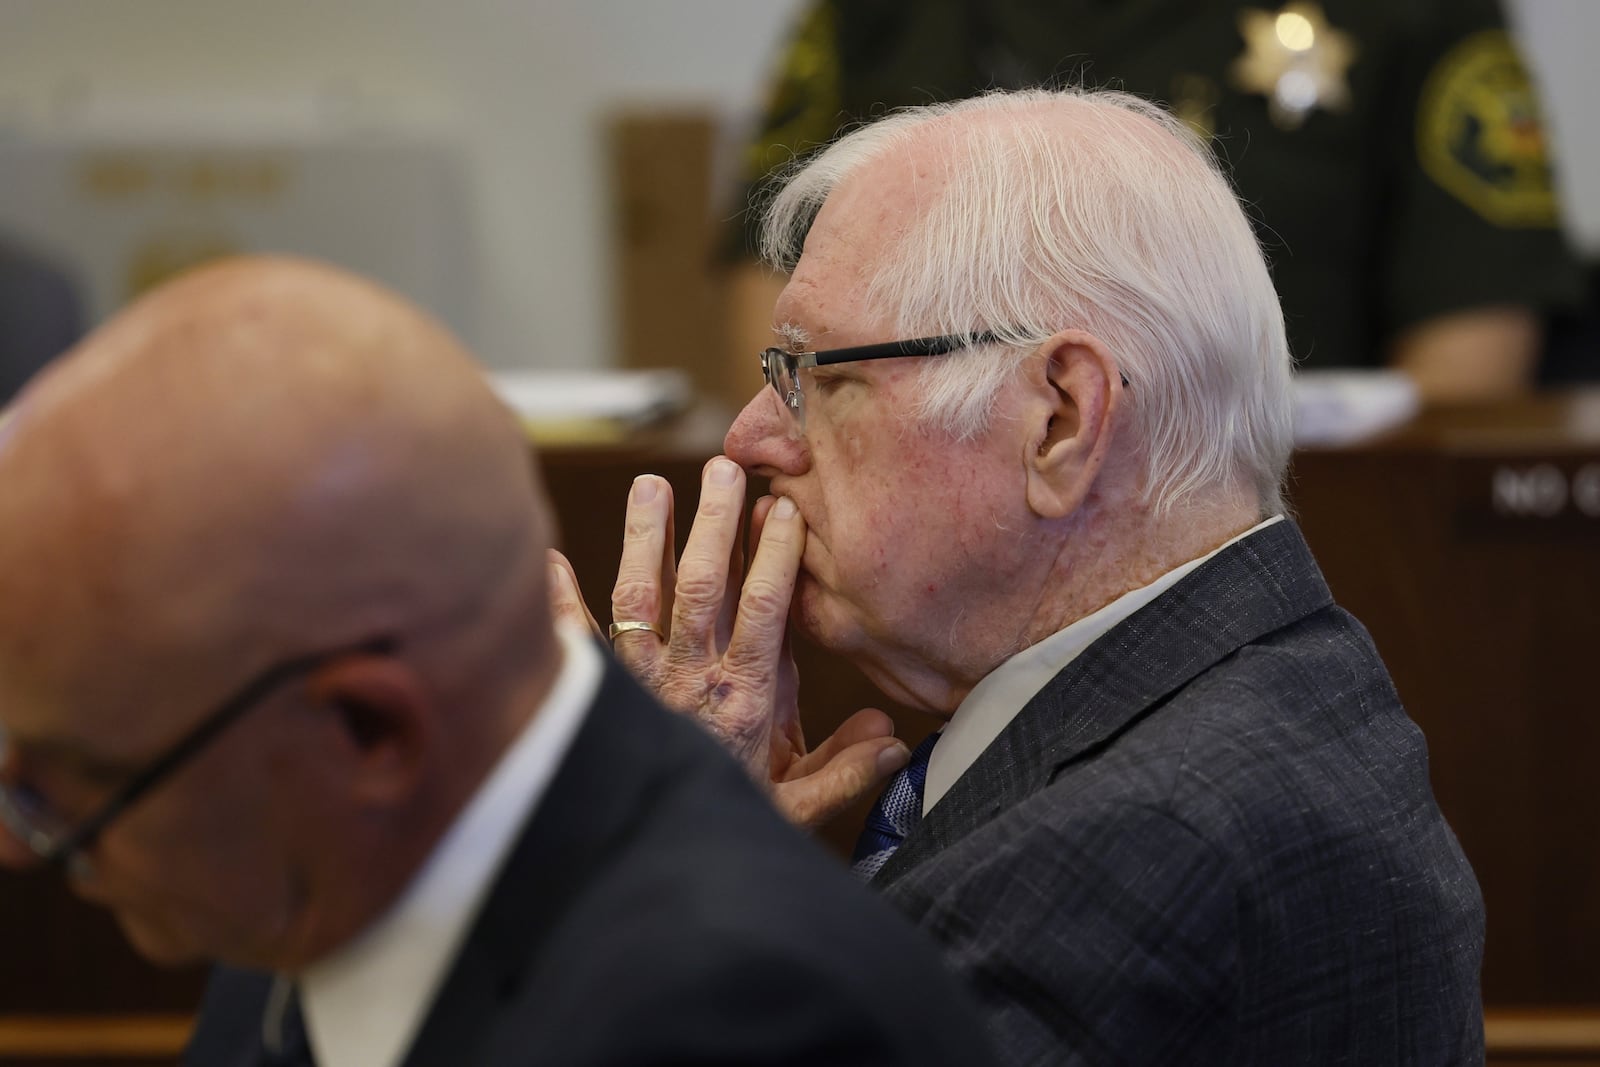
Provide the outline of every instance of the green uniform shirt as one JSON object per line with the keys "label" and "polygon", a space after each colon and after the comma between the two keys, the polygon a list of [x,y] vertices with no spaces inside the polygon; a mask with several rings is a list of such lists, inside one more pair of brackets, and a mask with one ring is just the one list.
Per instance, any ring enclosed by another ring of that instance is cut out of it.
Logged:
{"label": "green uniform shirt", "polygon": [[1429,316],[1482,305],[1568,306],[1581,299],[1581,273],[1563,243],[1536,103],[1494,0],[1334,0],[1278,6],[1226,0],[920,0],[840,0],[810,5],[789,45],[759,135],[746,154],[746,178],[753,189],[773,168],[830,140],[842,127],[899,106],[954,99],[988,88],[1076,83],[1121,89],[1163,102],[1213,141],[1262,237],[1284,307],[1293,351],[1304,366],[1380,365],[1388,337]]}

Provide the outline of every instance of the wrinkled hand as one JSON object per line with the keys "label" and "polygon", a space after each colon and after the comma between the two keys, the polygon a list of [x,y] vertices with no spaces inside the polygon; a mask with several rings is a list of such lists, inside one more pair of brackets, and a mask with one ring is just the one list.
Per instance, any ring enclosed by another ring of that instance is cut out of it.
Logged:
{"label": "wrinkled hand", "polygon": [[[790,501],[764,497],[752,511],[750,540],[755,555],[741,585],[745,554],[740,540],[746,479],[737,465],[720,456],[705,467],[699,507],[681,560],[674,564],[672,491],[666,480],[646,474],[635,481],[628,503],[623,553],[612,601],[613,620],[655,622],[667,636],[643,630],[619,634],[612,646],[620,661],[668,706],[697,718],[770,790],[778,807],[791,822],[808,827],[820,825],[878,787],[910,758],[905,745],[894,738],[892,720],[877,708],[857,711],[817,748],[808,752],[798,714],[798,677],[788,639],[788,614],[805,546],[805,524]],[[600,629],[581,599],[569,563],[553,552],[553,599],[558,613]]]}

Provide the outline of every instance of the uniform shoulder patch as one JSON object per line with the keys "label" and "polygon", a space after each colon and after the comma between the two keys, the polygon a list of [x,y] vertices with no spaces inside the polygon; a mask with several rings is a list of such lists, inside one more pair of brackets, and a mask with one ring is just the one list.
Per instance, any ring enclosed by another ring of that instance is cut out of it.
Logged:
{"label": "uniform shoulder patch", "polygon": [[1557,225],[1558,213],[1546,143],[1535,94],[1525,67],[1508,35],[1502,30],[1489,30],[1464,38],[1439,60],[1424,82],[1417,120],[1417,148],[1422,168],[1437,184],[1495,226],[1506,228],[1548,228]]}
{"label": "uniform shoulder patch", "polygon": [[830,1],[812,2],[791,39],[768,97],[759,134],[747,145],[744,163],[746,181],[753,184],[797,155],[827,143],[837,131],[842,118],[841,76],[834,7]]}

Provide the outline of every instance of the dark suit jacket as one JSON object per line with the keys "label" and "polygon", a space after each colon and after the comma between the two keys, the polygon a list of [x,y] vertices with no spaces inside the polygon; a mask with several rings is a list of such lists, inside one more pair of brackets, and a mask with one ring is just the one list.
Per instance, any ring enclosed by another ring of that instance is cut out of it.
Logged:
{"label": "dark suit jacket", "polygon": [[[404,1062],[407,1067],[476,1067],[480,1065],[819,1064],[965,1064],[989,1062],[976,1013],[926,942],[837,863],[781,821],[738,767],[695,724],[662,710],[609,660],[603,688],[553,782],[517,843]],[[266,976],[221,970],[213,981],[186,1063],[208,1067],[258,1064]]]}
{"label": "dark suit jacket", "polygon": [[947,956],[976,986],[1004,1061],[1023,1064],[1358,1065],[1482,1063],[1483,1047],[1479,978],[1485,919],[1476,879],[1431,795],[1424,738],[1408,719],[1367,633],[1333,600],[1296,526],[1284,521],[1231,546],[1099,640],[1041,691],[937,804],[874,881],[890,900],[943,943]]}

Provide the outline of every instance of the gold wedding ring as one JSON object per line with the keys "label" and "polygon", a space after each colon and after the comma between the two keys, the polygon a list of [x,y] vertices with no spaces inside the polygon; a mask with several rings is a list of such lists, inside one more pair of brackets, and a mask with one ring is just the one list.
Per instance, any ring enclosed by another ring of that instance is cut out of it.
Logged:
{"label": "gold wedding ring", "polygon": [[622,621],[612,623],[609,628],[608,635],[610,640],[614,641],[620,634],[637,631],[649,631],[664,639],[665,635],[659,627],[653,623],[642,621]]}

